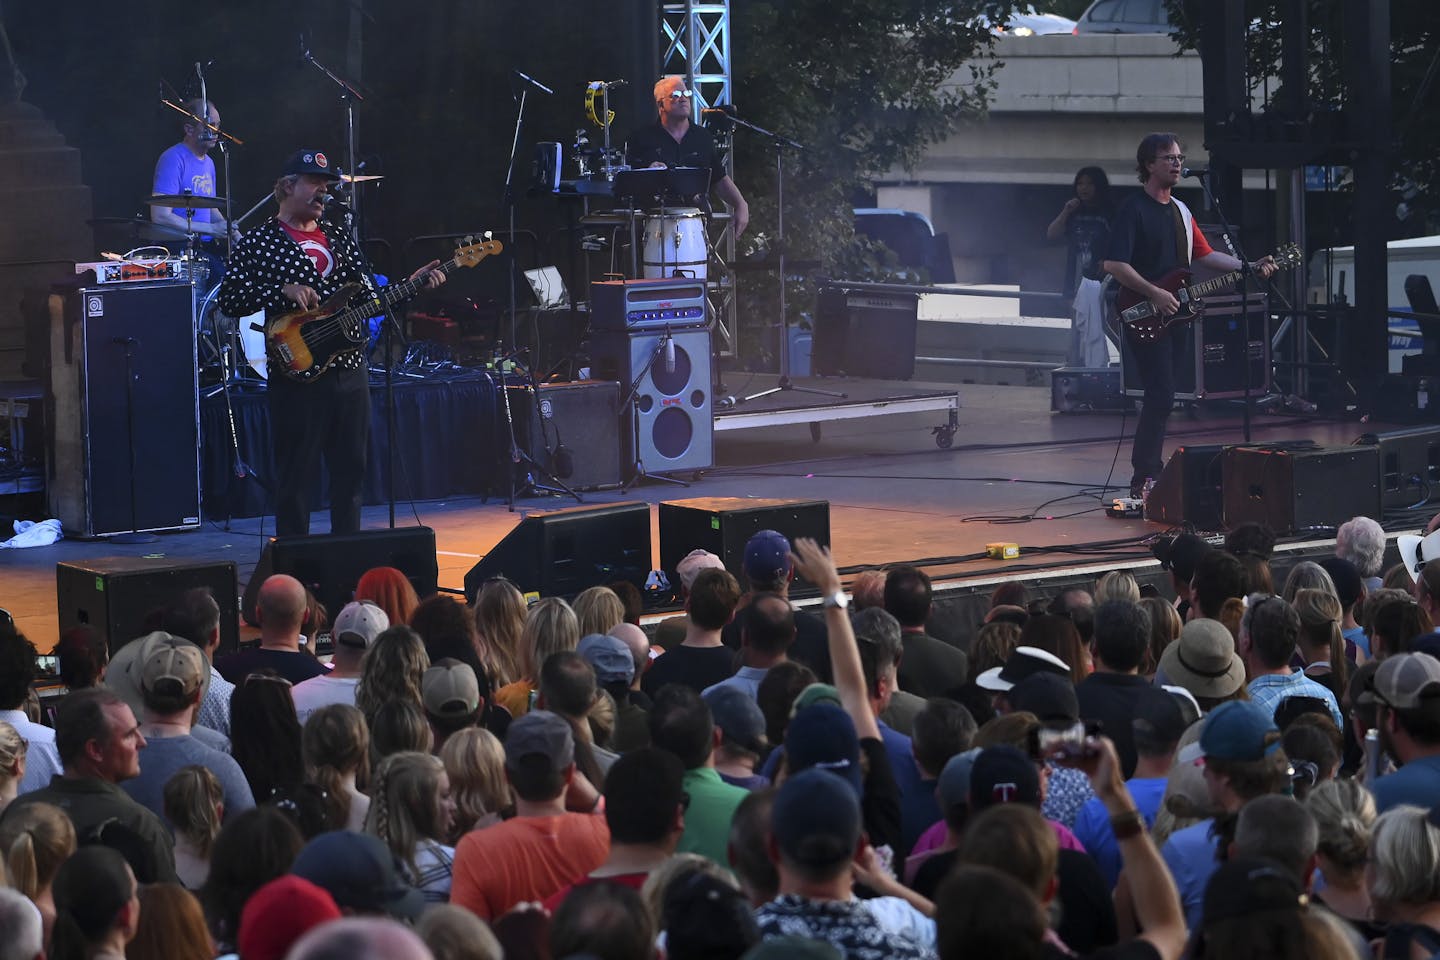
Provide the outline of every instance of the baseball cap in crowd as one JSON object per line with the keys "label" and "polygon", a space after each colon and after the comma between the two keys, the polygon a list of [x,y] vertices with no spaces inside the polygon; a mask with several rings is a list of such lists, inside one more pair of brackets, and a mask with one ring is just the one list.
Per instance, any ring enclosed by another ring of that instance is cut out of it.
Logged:
{"label": "baseball cap in crowd", "polygon": [[142,690],[155,694],[190,696],[199,690],[207,673],[204,657],[199,648],[189,641],[168,635],[161,637],[151,635],[146,644],[140,679]]}
{"label": "baseball cap in crowd", "polygon": [[802,689],[792,706],[790,714],[792,718],[800,711],[815,704],[826,703],[832,704],[837,707],[843,707],[837,689],[831,684],[817,682],[808,685]]}
{"label": "baseball cap in crowd", "polygon": [[577,652],[593,667],[598,685],[624,684],[629,685],[633,679],[635,667],[634,660],[629,648],[621,639],[604,634],[589,634],[579,641]]}
{"label": "baseball cap in crowd", "polygon": [[747,577],[753,582],[770,583],[787,578],[791,572],[790,543],[784,535],[774,530],[765,529],[757,532],[747,541],[744,552],[743,569]]}
{"label": "baseball cap in crowd", "polygon": [[765,721],[756,701],[740,689],[724,683],[711,688],[703,694],[702,698],[710,709],[715,725],[724,732],[725,737],[744,749],[757,754],[765,752]]}
{"label": "baseball cap in crowd", "polygon": [[1202,757],[1241,762],[1258,761],[1275,751],[1281,744],[1278,736],[1266,743],[1267,734],[1280,732],[1271,713],[1257,703],[1250,701],[1228,701],[1216,707],[1206,718],[1197,742],[1184,750],[1181,757],[1182,762]]}
{"label": "baseball cap in crowd", "polygon": [[1202,618],[1189,621],[1184,625],[1179,639],[1169,644],[1161,655],[1159,671],[1172,683],[1183,687],[1197,698],[1222,698],[1231,695],[1245,683],[1245,665],[1235,650],[1235,639],[1220,621]]}
{"label": "baseball cap in crowd", "polygon": [[[144,697],[142,693],[142,676],[150,652],[156,644],[164,642],[190,642],[163,631],[156,631],[125,643],[114,653],[106,672],[105,686],[120,697],[131,707],[137,718],[143,717]],[[208,667],[202,671],[201,682],[202,700],[209,683],[210,671]]]}
{"label": "baseball cap in crowd", "polygon": [[291,874],[310,881],[328,892],[338,907],[360,913],[386,913],[406,919],[416,919],[425,906],[424,894],[405,880],[397,867],[396,859],[384,842],[373,836],[352,831],[341,830],[322,833],[312,839],[302,848],[291,869]]}
{"label": "baseball cap in crowd", "polygon": [[427,669],[422,676],[422,702],[426,712],[439,718],[459,718],[468,716],[478,710],[480,705],[480,692],[477,677],[471,665],[449,657],[441,659]]}
{"label": "baseball cap in crowd", "polygon": [[1364,593],[1363,580],[1356,566],[1349,561],[1339,557],[1327,557],[1316,562],[1329,573],[1335,586],[1342,609],[1348,609],[1361,599]]}
{"label": "baseball cap in crowd", "polygon": [[1162,568],[1172,571],[1177,579],[1187,583],[1193,578],[1196,561],[1212,548],[1205,540],[1193,534],[1184,533],[1172,538],[1158,540],[1151,548],[1152,554],[1161,562]]}
{"label": "baseball cap in crowd", "polygon": [[774,801],[771,824],[772,835],[779,850],[791,861],[802,866],[824,867],[846,862],[853,857],[861,834],[862,820],[859,795],[848,787],[844,780],[827,770],[812,768],[790,775],[781,786]]}
{"label": "baseball cap in crowd", "polygon": [[524,757],[532,755],[542,755],[549,758],[555,770],[562,770],[574,761],[574,743],[572,730],[568,722],[553,712],[541,710],[532,710],[511,722],[504,742],[507,767],[513,767]]}
{"label": "baseball cap in crowd", "polygon": [[1038,807],[1042,800],[1038,767],[1032,759],[1014,746],[1002,745],[985,748],[975,759],[970,772],[970,803],[972,812],[976,813],[993,805],[1004,803],[1024,803]]}
{"label": "baseball cap in crowd", "polygon": [[1172,688],[1148,686],[1138,690],[1133,706],[1132,732],[1134,743],[1139,751],[1151,754],[1174,748],[1188,728],[1200,717],[1200,710],[1192,696],[1182,688]]}
{"label": "baseball cap in crowd", "polygon": [[1440,697],[1440,660],[1426,653],[1407,653],[1389,657],[1381,661],[1375,672],[1369,688],[1378,702],[1394,709],[1407,710],[1420,707],[1425,699]]}
{"label": "baseball cap in crowd", "polygon": [[724,564],[720,557],[703,549],[694,549],[677,564],[677,574],[684,589],[688,592],[699,573],[706,569],[725,569]]}
{"label": "baseball cap in crowd", "polygon": [[1203,902],[1202,925],[1208,926],[1215,922],[1242,917],[1265,911],[1290,910],[1298,911],[1306,905],[1307,899],[1299,882],[1288,869],[1276,862],[1261,858],[1236,858],[1221,864],[1207,881]]}
{"label": "baseball cap in crowd", "polygon": [[282,171],[282,176],[313,174],[337,181],[341,179],[325,154],[317,150],[303,149],[291,155],[287,160]]}
{"label": "baseball cap in crowd", "polygon": [[389,617],[382,608],[370,601],[352,601],[344,606],[333,622],[331,629],[332,640],[336,643],[362,649],[368,648],[383,631],[390,627]]}
{"label": "baseball cap in crowd", "polygon": [[959,806],[968,806],[970,798],[970,786],[974,763],[982,751],[981,748],[972,748],[950,758],[945,765],[937,782],[936,792],[943,818],[950,809]]}
{"label": "baseball cap in crowd", "polygon": [[1063,675],[1068,678],[1070,673],[1070,666],[1051,653],[1032,646],[1018,646],[1011,654],[1003,666],[991,668],[980,674],[976,679],[976,683],[980,688],[994,692],[1007,692],[1022,680],[1034,674],[1047,672]]}
{"label": "baseball cap in crowd", "polygon": [[785,734],[785,754],[787,769],[792,773],[812,768],[819,768],[837,776],[849,783],[858,798],[863,792],[863,778],[860,766],[860,749],[853,721],[843,709],[828,703],[817,703],[799,710],[790,721]]}
{"label": "baseball cap in crowd", "polygon": [[1079,707],[1076,691],[1067,674],[1040,672],[1021,679],[1007,694],[1007,699],[1013,711],[1027,711],[1034,714],[1043,724],[1050,727],[1073,724],[1079,720]]}
{"label": "baseball cap in crowd", "polygon": [[327,890],[299,876],[285,875],[262,885],[246,902],[242,911],[236,943],[240,954],[247,960],[283,960],[293,945],[310,929],[343,916],[333,898]]}

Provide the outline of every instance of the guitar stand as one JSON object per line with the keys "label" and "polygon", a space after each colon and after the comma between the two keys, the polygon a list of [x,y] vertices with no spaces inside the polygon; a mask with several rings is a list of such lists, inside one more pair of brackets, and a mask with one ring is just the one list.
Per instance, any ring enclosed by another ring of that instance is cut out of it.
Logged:
{"label": "guitar stand", "polygon": [[619,404],[619,411],[630,410],[632,437],[631,447],[633,454],[632,466],[633,474],[621,486],[621,491],[626,492],[642,479],[653,479],[687,488],[691,485],[686,481],[659,473],[651,473],[646,470],[639,448],[639,412],[636,408],[635,401],[640,386],[672,339],[668,326],[649,358],[630,385],[626,395]]}
{"label": "guitar stand", "polygon": [[[574,498],[577,503],[584,503],[583,497],[533,458],[517,442],[508,386],[502,360],[497,389],[501,397],[507,426],[510,448],[510,468],[507,472],[508,488],[507,507],[510,512],[514,512],[517,493],[516,478],[517,469],[523,466],[527,468],[527,481],[521,490],[558,495],[564,494]],[[535,482],[534,477],[537,473],[555,486]],[[496,380],[487,370],[487,378],[494,387]],[[524,385],[525,389],[533,391],[533,383]]]}

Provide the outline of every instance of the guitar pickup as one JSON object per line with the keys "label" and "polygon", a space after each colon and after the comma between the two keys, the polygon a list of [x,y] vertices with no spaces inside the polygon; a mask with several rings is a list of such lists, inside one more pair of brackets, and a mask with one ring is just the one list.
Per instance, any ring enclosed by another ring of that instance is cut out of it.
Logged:
{"label": "guitar pickup", "polygon": [[293,361],[293,355],[288,345],[282,342],[277,342],[274,348],[278,358],[287,363]]}

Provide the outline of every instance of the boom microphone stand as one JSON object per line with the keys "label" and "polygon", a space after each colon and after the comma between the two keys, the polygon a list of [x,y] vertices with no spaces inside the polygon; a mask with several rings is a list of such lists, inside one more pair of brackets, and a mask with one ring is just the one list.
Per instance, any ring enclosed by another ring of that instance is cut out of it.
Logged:
{"label": "boom microphone stand", "polygon": [[791,381],[789,374],[789,326],[786,299],[786,245],[784,227],[784,178],[783,157],[785,148],[805,150],[802,144],[732,115],[731,119],[735,124],[769,138],[775,149],[777,180],[777,245],[779,280],[778,291],[780,318],[779,356],[780,376],[776,386],[736,399],[738,404],[785,392],[799,392],[842,399],[846,397],[845,393],[809,387],[797,387]]}

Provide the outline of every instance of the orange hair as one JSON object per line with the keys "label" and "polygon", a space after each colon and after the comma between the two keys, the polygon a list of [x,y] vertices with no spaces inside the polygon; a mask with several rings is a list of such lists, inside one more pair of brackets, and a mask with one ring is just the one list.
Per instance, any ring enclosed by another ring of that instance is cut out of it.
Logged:
{"label": "orange hair", "polygon": [[408,624],[411,615],[420,601],[413,586],[403,572],[393,567],[375,567],[362,574],[355,588],[354,599],[372,601],[384,610],[392,625]]}

